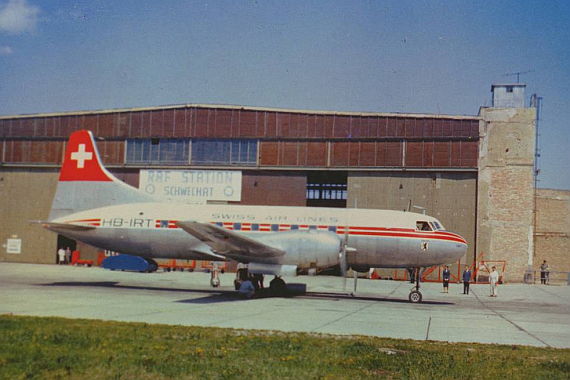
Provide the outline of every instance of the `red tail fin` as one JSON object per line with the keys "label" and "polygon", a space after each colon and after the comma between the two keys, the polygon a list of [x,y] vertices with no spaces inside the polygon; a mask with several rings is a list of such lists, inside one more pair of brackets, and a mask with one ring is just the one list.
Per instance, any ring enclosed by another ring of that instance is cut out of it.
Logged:
{"label": "red tail fin", "polygon": [[82,130],[73,133],[70,137],[68,143],[62,168],[60,174],[59,181],[113,181],[113,177],[103,166],[95,144],[93,136],[91,132],[86,130]]}

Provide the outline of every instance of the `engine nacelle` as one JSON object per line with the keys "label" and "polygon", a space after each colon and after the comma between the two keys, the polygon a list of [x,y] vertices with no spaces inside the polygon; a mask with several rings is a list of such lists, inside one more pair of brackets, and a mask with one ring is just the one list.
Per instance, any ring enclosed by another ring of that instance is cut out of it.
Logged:
{"label": "engine nacelle", "polygon": [[297,276],[297,265],[264,264],[260,263],[250,263],[248,266],[248,272],[254,274],[272,275],[287,276]]}
{"label": "engine nacelle", "polygon": [[298,269],[321,268],[328,268],[339,264],[339,255],[341,244],[341,239],[336,233],[328,231],[308,230],[304,231],[287,231],[265,236],[259,240],[263,243],[282,250],[286,252],[279,260],[279,264],[297,265]]}

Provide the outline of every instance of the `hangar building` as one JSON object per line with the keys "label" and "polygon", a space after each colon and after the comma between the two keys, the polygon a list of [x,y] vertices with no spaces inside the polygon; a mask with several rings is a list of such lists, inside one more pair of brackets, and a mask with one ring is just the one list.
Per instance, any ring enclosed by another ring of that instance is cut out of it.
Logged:
{"label": "hangar building", "polygon": [[[482,108],[477,116],[389,113],[337,112],[199,104],[10,116],[0,116],[0,237],[3,247],[0,251],[0,261],[46,263],[55,263],[57,246],[76,244],[28,222],[47,218],[54,193],[67,139],[74,130],[85,129],[93,130],[103,162],[113,174],[130,185],[138,187],[140,171],[150,169],[179,170],[197,169],[236,170],[242,172],[242,188],[240,204],[375,208],[424,212],[438,218],[446,228],[462,235],[469,242],[469,250],[462,263],[471,263],[482,254],[486,260],[506,260],[506,281],[521,281],[530,259],[534,257],[534,210],[533,169],[536,108],[525,108],[516,101],[521,85],[493,85],[494,94],[510,101],[502,105],[499,98],[494,99],[494,107]],[[96,250],[79,244],[81,252],[94,255]]]}

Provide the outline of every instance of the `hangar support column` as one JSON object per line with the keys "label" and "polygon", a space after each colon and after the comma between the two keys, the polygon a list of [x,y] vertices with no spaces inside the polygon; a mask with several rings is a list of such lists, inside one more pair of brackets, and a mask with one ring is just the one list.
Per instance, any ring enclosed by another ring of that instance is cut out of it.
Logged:
{"label": "hangar support column", "polygon": [[534,203],[533,170],[535,139],[535,108],[481,108],[479,158],[477,236],[477,255],[484,253],[484,260],[507,260],[504,280],[511,282],[522,282],[526,270],[533,260],[533,223]]}

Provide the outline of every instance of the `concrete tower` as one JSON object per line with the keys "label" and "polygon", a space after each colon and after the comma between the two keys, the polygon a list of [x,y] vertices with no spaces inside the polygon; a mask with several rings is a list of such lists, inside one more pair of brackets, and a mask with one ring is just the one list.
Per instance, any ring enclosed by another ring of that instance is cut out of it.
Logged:
{"label": "concrete tower", "polygon": [[533,171],[535,140],[535,128],[536,108],[524,108],[524,84],[495,85],[492,86],[494,108],[481,108],[479,160],[477,254],[483,253],[485,260],[506,260],[505,281],[523,281],[524,273],[533,260],[533,216],[534,204]]}

